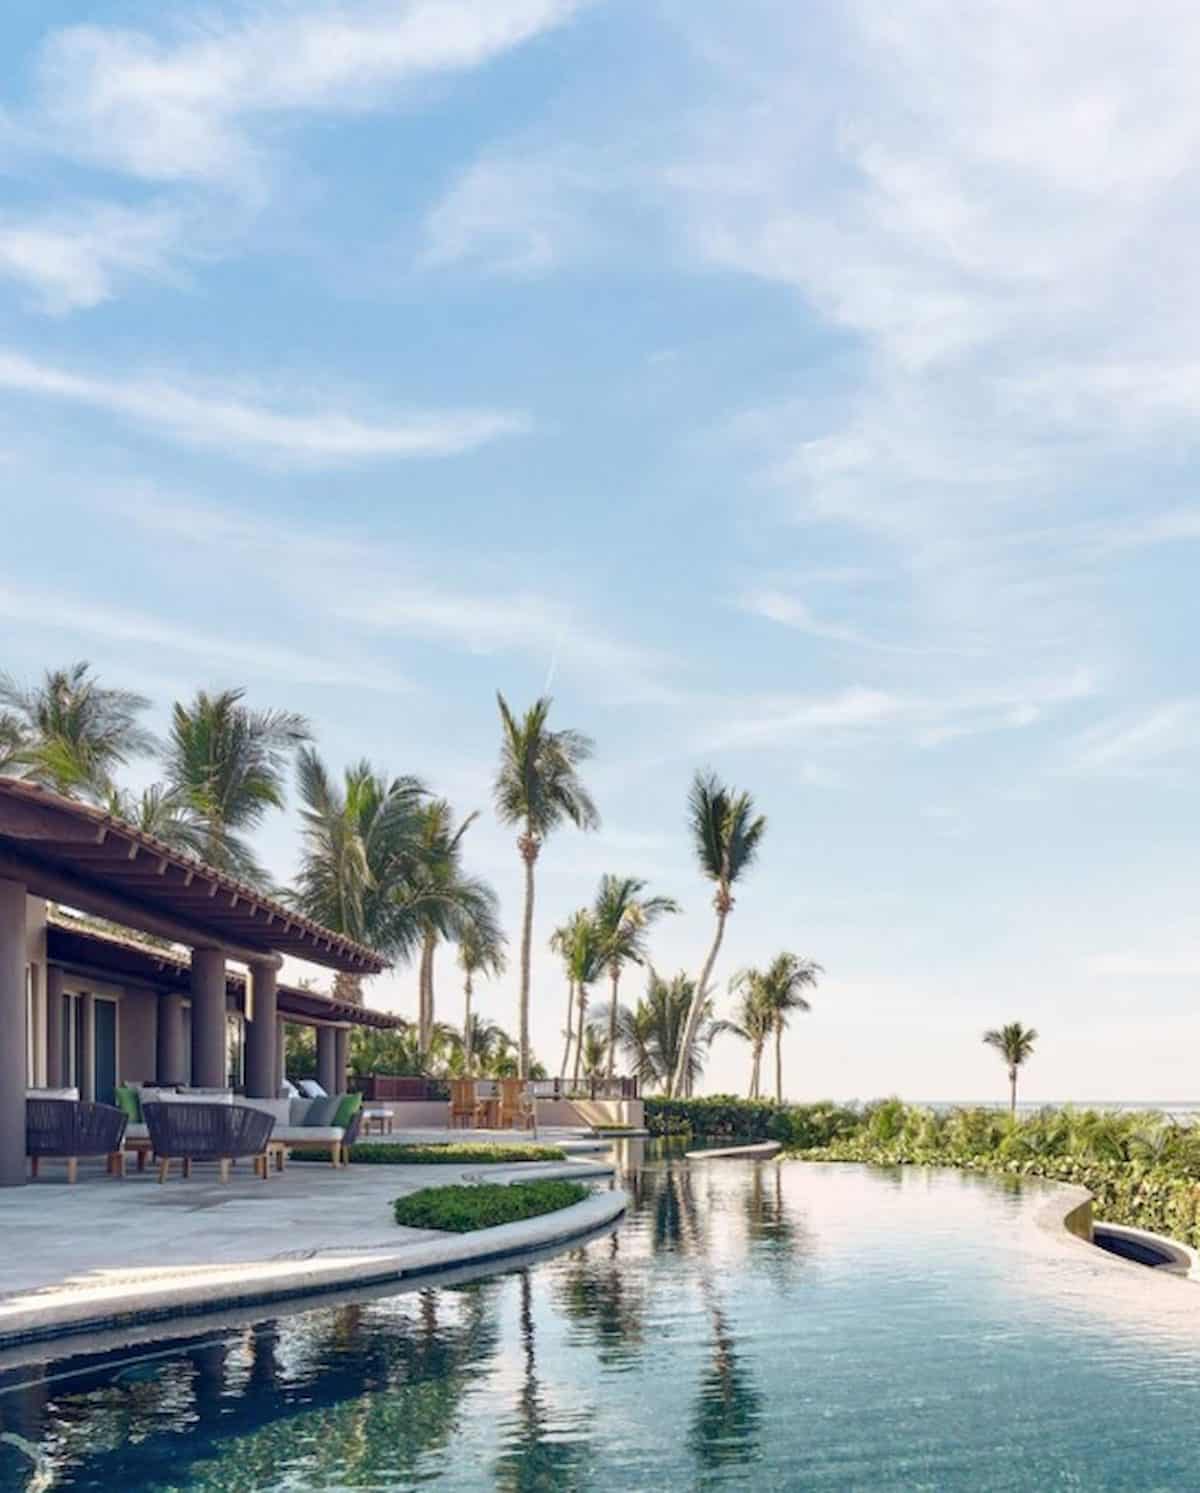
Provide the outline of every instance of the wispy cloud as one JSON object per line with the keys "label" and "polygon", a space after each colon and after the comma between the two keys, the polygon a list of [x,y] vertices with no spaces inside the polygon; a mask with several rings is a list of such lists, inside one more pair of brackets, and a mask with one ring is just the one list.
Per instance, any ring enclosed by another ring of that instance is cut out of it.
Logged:
{"label": "wispy cloud", "polygon": [[1117,977],[1131,979],[1194,979],[1200,976],[1200,950],[1147,954],[1134,951],[1115,951],[1098,954],[1088,959],[1086,967],[1090,975],[1102,977]]}
{"label": "wispy cloud", "polygon": [[369,419],[331,407],[314,406],[311,400],[254,387],[200,386],[172,374],[126,378],[96,376],[61,368],[0,349],[0,387],[28,395],[101,409],[172,439],[290,465],[350,463],[369,460],[447,456],[464,452],[498,438],[527,430],[531,421],[521,413],[482,410],[413,412],[386,419]]}
{"label": "wispy cloud", "polygon": [[39,60],[36,122],[45,137],[64,151],[148,179],[250,184],[262,176],[268,135],[282,118],[333,112],[357,113],[395,103],[402,89],[436,77],[478,67],[570,19],[580,0],[349,0],[335,6],[300,0],[285,6],[172,12],[169,24],[156,32],[91,25],[65,28],[51,35]]}
{"label": "wispy cloud", "polygon": [[25,216],[11,213],[0,216],[0,275],[24,283],[33,293],[37,307],[54,315],[95,306],[111,298],[124,281],[134,276],[167,277],[169,262],[180,245],[182,221],[178,212],[162,204],[133,210],[97,202],[84,202],[65,209]]}
{"label": "wispy cloud", "polygon": [[232,665],[256,678],[276,678],[296,683],[358,688],[385,693],[402,692],[407,686],[391,667],[366,668],[359,660],[349,664],[345,658],[323,658],[320,654],[287,647],[264,639],[237,638],[164,621],[160,616],[72,598],[62,590],[48,591],[0,583],[0,618],[25,625],[35,618],[39,628],[70,633],[88,641],[95,638],[203,659],[207,663]]}
{"label": "wispy cloud", "polygon": [[1140,775],[1160,768],[1177,754],[1200,746],[1200,702],[1193,699],[1180,699],[1105,721],[1080,734],[1068,744],[1067,759],[1068,771],[1086,774]]}

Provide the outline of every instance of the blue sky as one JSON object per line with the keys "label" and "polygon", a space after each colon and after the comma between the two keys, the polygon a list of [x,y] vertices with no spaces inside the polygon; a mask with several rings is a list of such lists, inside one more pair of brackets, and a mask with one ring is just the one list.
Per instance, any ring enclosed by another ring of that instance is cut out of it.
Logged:
{"label": "blue sky", "polygon": [[[523,704],[551,684],[557,720],[593,733],[601,833],[556,837],[540,863],[539,945],[607,870],[642,875],[685,905],[655,944],[661,968],[699,967],[711,912],[683,832],[686,785],[698,765],[751,789],[771,821],[762,861],[740,892],[719,974],[792,947],[827,966],[813,1009],[787,1040],[794,1095],[952,1097],[1001,1093],[1004,1073],[978,1040],[983,1026],[1020,1018],[1044,1033],[1025,1085],[1028,1097],[1193,1097],[1200,948],[1194,901],[1200,696],[1195,662],[1200,299],[1196,284],[1199,22],[1179,4],[849,3],[800,7],[757,0],[428,0],[88,6],[17,0],[0,17],[0,662],[21,677],[77,656],[167,706],[199,685],[245,684],[252,701],[307,711],[327,756],[420,773],[463,808],[487,808],[497,740],[494,689]],[[470,834],[473,866],[495,879],[515,934],[520,892],[512,838],[486,814]],[[534,1038],[546,1057],[557,1051],[562,989],[549,953],[538,952]],[[280,877],[294,864],[294,824],[281,816],[263,832],[262,851]],[[714,1049],[708,1088],[744,1086],[745,1052],[729,1040]],[[513,978],[483,993],[483,1010],[513,1024]],[[379,981],[379,1001],[411,1011],[411,976]],[[459,1012],[450,958],[438,977],[441,1015]]]}

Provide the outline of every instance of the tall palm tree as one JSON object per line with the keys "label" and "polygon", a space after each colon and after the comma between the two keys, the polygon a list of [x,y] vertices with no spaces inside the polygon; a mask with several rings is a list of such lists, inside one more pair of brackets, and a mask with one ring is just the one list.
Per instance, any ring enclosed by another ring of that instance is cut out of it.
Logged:
{"label": "tall palm tree", "polygon": [[281,809],[285,802],[285,774],[291,754],[311,737],[310,728],[304,716],[280,710],[251,710],[242,703],[244,690],[230,689],[211,695],[201,690],[190,705],[175,702],[165,760],[168,787],[179,794],[204,826],[203,858],[211,864],[251,882],[263,884],[268,880],[240,832],[255,829],[270,808]]}
{"label": "tall palm tree", "polygon": [[[421,945],[420,917],[403,898],[419,851],[421,812],[429,796],[423,784],[414,777],[386,778],[364,760],[345,768],[341,784],[334,781],[315,749],[301,748],[297,763],[302,841],[299,873],[289,899],[304,915],[375,950],[394,962],[410,958]],[[339,998],[362,1004],[361,975],[338,975],[334,990]]]}
{"label": "tall palm tree", "polygon": [[204,828],[181,794],[159,783],[145,788],[139,795],[126,790],[110,789],[104,804],[106,811],[144,833],[153,836],[176,851],[198,857],[202,854],[205,838]]}
{"label": "tall palm tree", "polygon": [[[580,908],[562,925],[555,930],[550,940],[550,948],[562,958],[568,989],[564,1047],[560,1076],[565,1079],[568,1070],[573,1042],[576,1046],[576,1079],[578,1079],[579,1057],[578,1041],[586,1020],[588,988],[598,975],[601,961],[601,949],[595,922],[589,909]],[[578,1005],[578,1032],[573,1028]]]}
{"label": "tall palm tree", "polygon": [[64,669],[46,671],[38,685],[23,687],[6,674],[0,674],[0,755],[7,763],[0,770],[18,774],[65,795],[102,801],[113,788],[113,771],[135,757],[145,755],[155,749],[152,735],[139,724],[138,717],[149,705],[149,699],[132,691],[102,687],[86,662],[78,662]]}
{"label": "tall palm tree", "polygon": [[764,996],[761,986],[761,972],[746,968],[735,975],[729,985],[730,994],[738,994],[739,1000],[733,1018],[715,1022],[714,1035],[733,1035],[746,1042],[751,1048],[751,1073],[748,1092],[749,1099],[760,1098],[761,1060],[766,1043],[774,1028],[774,1014]]}
{"label": "tall palm tree", "polygon": [[990,1029],[983,1034],[983,1043],[997,1051],[1007,1066],[1010,1086],[1010,1116],[1016,1117],[1018,1071],[1032,1055],[1038,1035],[1035,1029],[1025,1027],[1019,1022],[1013,1022],[996,1029]]}
{"label": "tall palm tree", "polygon": [[[680,1061],[691,1049],[705,1001],[709,998],[709,984],[724,935],[726,921],[734,905],[732,888],[755,860],[766,830],[766,817],[755,813],[754,801],[748,793],[734,791],[719,781],[713,773],[696,773],[689,796],[688,819],[695,851],[702,874],[716,886],[713,900],[717,923],[714,938],[696,985],[685,1037],[680,1049]],[[684,1078],[682,1068],[673,1075],[668,1096],[679,1096]]]}
{"label": "tall palm tree", "polygon": [[464,976],[464,1005],[463,1040],[464,1072],[469,1075],[472,1071],[474,1059],[474,1039],[479,1018],[472,1011],[475,976],[499,976],[504,973],[507,963],[504,951],[505,937],[497,930],[492,930],[490,934],[473,921],[463,927],[458,937],[458,962]]}
{"label": "tall palm tree", "polygon": [[481,939],[493,945],[500,943],[497,894],[485,880],[467,875],[462,864],[462,839],[478,815],[472,812],[456,828],[451,806],[445,799],[433,799],[422,807],[418,851],[401,897],[419,918],[422,942],[419,972],[419,1029],[422,1051],[428,1051],[435,1019],[434,966],[437,947],[442,938],[455,940],[472,925]]}
{"label": "tall palm tree", "polygon": [[525,902],[522,929],[519,1004],[519,1075],[527,1079],[530,1068],[529,999],[536,860],[547,835],[567,821],[584,830],[598,827],[600,816],[576,769],[593,754],[591,739],[574,730],[551,731],[547,725],[551,699],[540,696],[520,719],[514,716],[502,694],[497,695],[502,728],[501,760],[493,788],[497,813],[502,823],[520,827],[517,844],[525,869]]}
{"label": "tall palm tree", "polygon": [[667,896],[643,897],[647,883],[639,878],[604,875],[595,898],[593,915],[601,948],[601,956],[610,980],[608,1051],[608,1079],[613,1076],[617,1043],[617,1015],[619,1008],[619,983],[625,964],[632,963],[640,965],[645,962],[648,930],[662,915],[680,912],[679,904]]}
{"label": "tall palm tree", "polygon": [[579,1053],[579,1066],[584,1079],[598,1078],[602,1076],[606,1060],[607,1042],[603,1035],[593,1026],[589,1025],[584,1031]]}
{"label": "tall palm tree", "polygon": [[778,955],[760,976],[755,970],[750,973],[770,1014],[775,1047],[776,1101],[783,1103],[782,1058],[782,1036],[792,1012],[809,1012],[810,1006],[803,993],[805,989],[814,988],[823,969],[817,963],[786,952]]}

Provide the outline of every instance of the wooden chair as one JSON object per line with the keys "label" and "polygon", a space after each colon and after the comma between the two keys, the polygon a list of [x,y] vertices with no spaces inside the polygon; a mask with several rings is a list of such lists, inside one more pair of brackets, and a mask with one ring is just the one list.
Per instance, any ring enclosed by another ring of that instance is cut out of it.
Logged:
{"label": "wooden chair", "polygon": [[467,1128],[476,1126],[479,1117],[480,1105],[476,1095],[475,1079],[453,1079],[450,1084],[451,1094],[450,1128]]}
{"label": "wooden chair", "polygon": [[181,1160],[184,1177],[189,1179],[194,1161],[217,1161],[221,1182],[228,1182],[232,1162],[241,1157],[253,1158],[255,1174],[265,1181],[268,1175],[267,1145],[275,1123],[273,1115],[245,1106],[183,1102],[171,1103],[144,1103],[143,1111],[153,1149],[159,1163],[159,1181],[164,1182],[169,1174],[171,1160]]}
{"label": "wooden chair", "polygon": [[26,1153],[30,1160],[32,1177],[38,1177],[41,1158],[65,1159],[68,1183],[76,1183],[79,1157],[106,1157],[108,1175],[124,1176],[123,1141],[127,1117],[116,1107],[86,1101],[31,1098],[26,1100]]}
{"label": "wooden chair", "polygon": [[506,1078],[500,1080],[500,1104],[499,1125],[500,1129],[511,1129],[524,1124],[522,1117],[524,1103],[525,1081],[518,1078]]}

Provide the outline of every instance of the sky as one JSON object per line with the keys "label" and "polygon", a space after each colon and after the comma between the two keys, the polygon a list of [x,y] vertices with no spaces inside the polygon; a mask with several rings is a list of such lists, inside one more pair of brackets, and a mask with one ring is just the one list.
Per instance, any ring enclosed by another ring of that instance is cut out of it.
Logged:
{"label": "sky", "polygon": [[[251,704],[303,710],[332,766],[365,757],[483,813],[468,834],[470,868],[494,880],[516,948],[521,873],[513,836],[491,813],[499,688],[518,707],[550,691],[554,723],[592,734],[600,831],[556,833],[538,863],[534,1046],[556,1072],[565,992],[547,938],[606,872],[637,875],[684,907],[654,934],[656,967],[697,973],[712,932],[711,890],[696,870],[684,820],[688,783],[700,767],[752,792],[769,825],[760,860],[738,891],[717,982],[786,948],[821,962],[826,974],[784,1046],[791,1097],[1003,1098],[1005,1074],[982,1029],[1018,1019],[1042,1033],[1022,1086],[1027,1099],[1195,1099],[1200,951],[1195,902],[1200,696],[1196,416],[1200,411],[1199,15],[1183,3],[740,0],[276,0],[271,4],[9,0],[0,28],[0,666],[24,680],[76,658],[154,699],[153,726],[198,687],[244,686]],[[289,811],[264,825],[258,848],[281,880],[296,866],[297,824]],[[713,1047],[705,1089],[745,1089],[747,1050],[731,1037]],[[413,1015],[413,970],[373,981],[371,1000]],[[482,1013],[516,1027],[513,974],[480,992]],[[458,1019],[461,988],[448,950],[438,966],[438,1015]]]}

